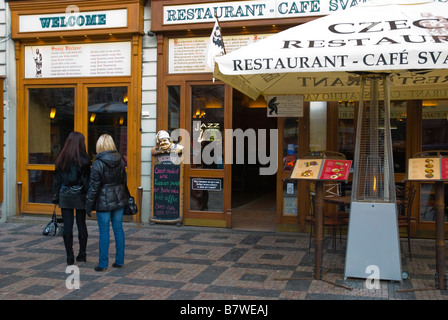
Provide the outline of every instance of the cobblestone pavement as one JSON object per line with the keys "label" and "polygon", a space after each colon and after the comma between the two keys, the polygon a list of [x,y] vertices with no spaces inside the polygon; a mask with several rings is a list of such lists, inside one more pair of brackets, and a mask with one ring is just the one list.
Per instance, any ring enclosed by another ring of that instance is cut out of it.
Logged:
{"label": "cobblestone pavement", "polygon": [[[65,253],[62,238],[43,237],[41,232],[45,223],[0,223],[0,300],[182,300],[186,301],[253,300],[448,300],[447,290],[435,290],[435,240],[412,239],[412,261],[408,257],[406,241],[402,238],[402,270],[409,271],[410,278],[401,282],[381,281],[381,289],[367,289],[363,279],[343,279],[344,268],[345,240],[338,244],[337,252],[332,252],[330,240],[326,242],[323,265],[325,281],[311,279],[313,273],[314,251],[308,252],[308,234],[246,232],[223,229],[125,223],[126,247],[125,267],[121,269],[109,268],[104,272],[96,272],[98,249],[98,232],[95,220],[88,222],[89,233],[87,262],[75,264],[79,269],[80,289],[67,289],[67,279],[75,274],[66,270]],[[111,231],[110,264],[114,257],[114,243]],[[75,227],[75,255],[78,249]]]}

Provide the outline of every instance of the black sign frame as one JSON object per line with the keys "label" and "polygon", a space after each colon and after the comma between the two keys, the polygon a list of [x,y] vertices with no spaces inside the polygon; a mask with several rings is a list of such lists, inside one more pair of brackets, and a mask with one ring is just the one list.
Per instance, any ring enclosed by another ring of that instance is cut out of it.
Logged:
{"label": "black sign frame", "polygon": [[179,226],[183,223],[183,196],[184,192],[183,179],[183,163],[176,163],[167,152],[166,154],[160,154],[152,157],[153,160],[151,166],[151,206],[150,223],[175,223]]}

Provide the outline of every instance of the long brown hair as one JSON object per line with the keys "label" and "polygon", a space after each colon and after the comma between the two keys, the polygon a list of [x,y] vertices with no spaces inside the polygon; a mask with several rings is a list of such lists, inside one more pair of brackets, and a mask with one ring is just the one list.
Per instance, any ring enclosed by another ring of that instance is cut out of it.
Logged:
{"label": "long brown hair", "polygon": [[86,150],[85,139],[84,135],[81,133],[76,131],[72,131],[69,135],[60,154],[58,156],[55,161],[56,168],[62,171],[68,171],[71,163],[75,162],[81,167],[90,161]]}

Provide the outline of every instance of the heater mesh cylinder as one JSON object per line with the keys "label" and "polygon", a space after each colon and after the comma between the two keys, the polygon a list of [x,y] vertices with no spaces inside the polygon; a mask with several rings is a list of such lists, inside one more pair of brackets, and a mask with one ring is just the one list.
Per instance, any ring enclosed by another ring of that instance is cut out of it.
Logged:
{"label": "heater mesh cylinder", "polygon": [[354,167],[355,172],[352,190],[352,201],[387,202],[395,202],[395,190],[394,185],[392,145],[390,127],[390,110],[389,89],[390,81],[388,75],[361,75],[361,85],[362,89],[357,122],[357,130]]}

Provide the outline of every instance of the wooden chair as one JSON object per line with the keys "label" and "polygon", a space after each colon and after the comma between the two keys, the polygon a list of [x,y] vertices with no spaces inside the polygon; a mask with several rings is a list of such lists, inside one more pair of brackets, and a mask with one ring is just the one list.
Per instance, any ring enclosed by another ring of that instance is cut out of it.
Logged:
{"label": "wooden chair", "polygon": [[[336,251],[336,239],[337,229],[340,229],[340,234],[342,234],[341,228],[348,225],[348,212],[342,211],[324,210],[323,215],[323,225],[326,229],[330,228],[331,230],[332,245],[333,251]],[[309,199],[310,209],[310,214],[305,217],[306,222],[310,223],[309,244],[309,251],[310,253],[312,239],[314,232],[315,219],[314,204],[314,199],[313,194],[307,185],[307,191]]]}
{"label": "wooden chair", "polygon": [[410,238],[410,229],[411,223],[415,218],[411,216],[412,206],[416,191],[414,184],[409,187],[405,188],[396,188],[397,198],[398,220],[398,224],[399,228],[406,228],[407,234],[408,244],[408,248],[411,261],[412,259],[411,247]]}

